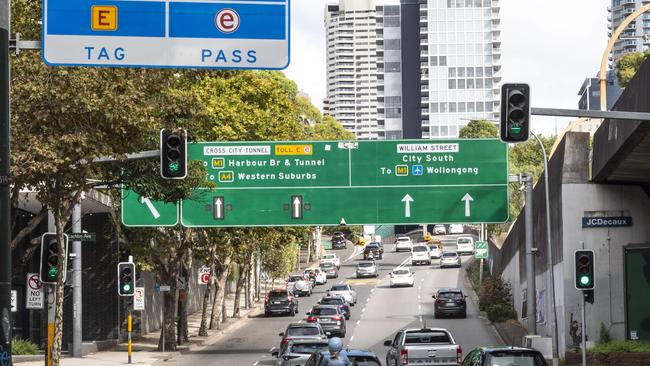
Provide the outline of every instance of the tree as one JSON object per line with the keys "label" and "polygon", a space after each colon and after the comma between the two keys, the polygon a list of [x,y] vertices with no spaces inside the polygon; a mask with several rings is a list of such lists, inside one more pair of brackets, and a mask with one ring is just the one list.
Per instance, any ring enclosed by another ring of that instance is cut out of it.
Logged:
{"label": "tree", "polygon": [[623,56],[616,60],[616,73],[620,84],[622,88],[626,87],[630,81],[635,75],[643,63],[647,60],[650,55],[650,51],[646,51],[644,52],[637,52],[629,53]]}
{"label": "tree", "polygon": [[489,121],[483,120],[471,120],[468,124],[460,129],[459,134],[459,138],[499,138],[499,131],[497,126],[493,123]]}

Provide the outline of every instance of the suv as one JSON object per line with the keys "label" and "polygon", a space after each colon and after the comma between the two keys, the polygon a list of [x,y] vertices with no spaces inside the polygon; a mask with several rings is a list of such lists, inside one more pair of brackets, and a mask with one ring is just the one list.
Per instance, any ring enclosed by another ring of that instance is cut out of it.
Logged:
{"label": "suv", "polygon": [[475,249],[474,246],[474,239],[471,237],[464,236],[462,237],[458,237],[457,240],[457,251],[460,255],[465,254],[474,254]]}
{"label": "suv", "polygon": [[344,338],[346,334],[346,322],[344,314],[338,305],[316,305],[308,314],[307,323],[318,323],[328,336],[337,336]]}
{"label": "suv", "polygon": [[431,259],[429,255],[429,247],[426,245],[418,245],[413,246],[411,250],[411,264],[414,266],[420,264],[424,264],[431,265]]}
{"label": "suv", "polygon": [[434,235],[446,235],[447,233],[447,231],[445,225],[434,225],[433,232]]}
{"label": "suv", "polygon": [[346,320],[350,320],[351,312],[350,307],[342,296],[329,296],[329,295],[322,298],[318,303],[320,305],[334,305],[338,306],[343,312]]}
{"label": "suv", "polygon": [[292,340],[284,344],[280,349],[274,348],[271,353],[274,357],[278,358],[276,365],[279,366],[297,366],[304,365],[305,363],[314,352],[328,350],[328,341],[325,340],[305,339],[303,340]]}
{"label": "suv", "polygon": [[538,350],[527,348],[523,348],[508,346],[498,346],[494,347],[481,347],[470,351],[462,362],[461,366],[483,366],[506,365],[518,365],[541,366],[546,366],[547,364],[543,356]]}
{"label": "suv", "polygon": [[375,262],[373,261],[362,261],[357,264],[356,275],[357,278],[366,277],[377,277],[379,276],[377,266]]}
{"label": "suv", "polygon": [[366,261],[369,257],[370,253],[372,253],[374,259],[382,259],[383,257],[383,248],[379,242],[371,242],[364,248],[363,257]]}
{"label": "suv", "polygon": [[[381,366],[381,362],[375,354],[370,351],[347,349],[340,353],[346,355],[351,365],[368,366]],[[324,352],[314,352],[304,365],[306,366],[321,366],[328,365],[327,361],[331,354],[328,351]]]}
{"label": "suv", "polygon": [[443,252],[440,258],[440,268],[449,267],[449,266],[456,267],[461,267],[461,259],[457,252],[453,251],[455,252]]}
{"label": "suv", "polygon": [[326,263],[321,263],[320,267],[325,274],[328,279],[331,278],[338,278],[338,269],[333,263],[329,262],[324,262]]}
{"label": "suv", "polygon": [[327,253],[329,254],[325,254],[321,257],[320,262],[321,265],[325,263],[332,263],[338,268],[336,269],[340,269],[341,263],[341,262],[337,255],[332,253]]}
{"label": "suv", "polygon": [[271,291],[266,295],[264,305],[264,311],[266,318],[273,314],[280,313],[288,314],[292,316],[296,315],[298,311],[298,301],[286,290],[280,289],[276,289]]}
{"label": "suv", "polygon": [[286,287],[287,291],[292,292],[294,296],[311,296],[312,292],[311,282],[305,280],[304,276],[300,275],[292,275],[287,278]]}
{"label": "suv", "polygon": [[315,275],[315,284],[318,285],[326,284],[327,282],[327,276],[324,271],[317,267],[312,267],[314,268],[308,268],[304,270],[304,274],[308,276],[313,272]]}
{"label": "suv", "polygon": [[355,290],[348,284],[340,284],[332,286],[327,292],[327,295],[334,296],[338,295],[343,297],[347,303],[352,306],[356,305],[357,301],[357,294]]}
{"label": "suv", "polygon": [[412,250],[411,249],[413,244],[410,238],[408,237],[403,236],[401,237],[397,237],[397,239],[395,243],[395,251],[398,252],[403,250],[408,251]]}
{"label": "suv", "polygon": [[437,291],[436,295],[432,296],[435,300],[434,307],[434,317],[439,318],[445,315],[452,315],[459,316],[463,318],[467,317],[466,297],[460,289],[450,288],[444,288]]}
{"label": "suv", "polygon": [[282,338],[280,346],[281,347],[292,340],[296,340],[300,339],[302,340],[307,339],[326,340],[327,336],[325,332],[321,326],[317,323],[290,323],[284,332],[278,334]]}

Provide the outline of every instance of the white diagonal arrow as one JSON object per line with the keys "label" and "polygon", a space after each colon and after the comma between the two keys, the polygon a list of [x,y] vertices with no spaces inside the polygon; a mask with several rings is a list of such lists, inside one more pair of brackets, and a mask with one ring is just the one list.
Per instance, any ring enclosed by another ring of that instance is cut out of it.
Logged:
{"label": "white diagonal arrow", "polygon": [[299,197],[297,195],[294,199],[293,203],[294,213],[293,217],[295,218],[299,218],[300,216],[301,201]]}
{"label": "white diagonal arrow", "polygon": [[223,217],[223,202],[221,197],[218,197],[216,200],[215,205],[216,203],[216,217],[220,219],[221,218]]}
{"label": "white diagonal arrow", "polygon": [[475,200],[467,193],[461,200],[461,201],[465,201],[465,215],[466,217],[470,217],[471,213],[470,208],[470,201],[471,201]]}
{"label": "white diagonal arrow", "polygon": [[402,200],[401,201],[405,203],[405,217],[410,218],[411,216],[410,203],[415,201],[414,200],[409,194],[406,194]]}
{"label": "white diagonal arrow", "polygon": [[155,219],[156,219],[160,218],[160,214],[153,204],[149,198],[145,197],[140,197],[140,202],[143,204],[145,204]]}

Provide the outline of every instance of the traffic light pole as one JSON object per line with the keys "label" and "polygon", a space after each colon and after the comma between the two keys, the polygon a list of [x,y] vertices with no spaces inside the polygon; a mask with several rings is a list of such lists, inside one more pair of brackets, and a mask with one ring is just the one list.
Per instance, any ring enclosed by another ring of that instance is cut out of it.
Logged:
{"label": "traffic light pole", "polygon": [[582,312],[581,316],[582,324],[581,334],[582,340],[581,338],[582,358],[582,364],[583,366],[587,366],[586,357],[586,308],[585,310],[586,303],[584,294],[585,290],[581,290],[582,304]]}
{"label": "traffic light pole", "polygon": [[533,246],[533,178],[531,174],[522,176],[525,188],[525,244],[526,260],[527,306],[527,316],[528,334],[537,334],[536,323],[536,307],[535,262],[535,257],[536,251]]}
{"label": "traffic light pole", "polygon": [[11,185],[10,170],[10,65],[9,51],[10,17],[10,0],[0,0],[0,358],[3,366],[12,366],[11,338],[11,273],[11,217],[10,194]]}

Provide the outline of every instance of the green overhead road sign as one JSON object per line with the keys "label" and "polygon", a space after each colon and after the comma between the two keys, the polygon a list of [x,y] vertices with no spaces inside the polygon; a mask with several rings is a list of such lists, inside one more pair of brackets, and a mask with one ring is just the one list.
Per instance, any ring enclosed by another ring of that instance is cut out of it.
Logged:
{"label": "green overhead road sign", "polygon": [[489,254],[488,243],[489,242],[483,241],[479,241],[475,242],[475,259],[488,259]]}
{"label": "green overhead road sign", "polygon": [[125,226],[132,227],[157,227],[174,226],[178,224],[179,220],[178,205],[175,203],[167,203],[159,201],[155,201],[142,196],[131,190],[124,188],[122,190],[122,201],[121,210],[122,222]]}
{"label": "green overhead road sign", "polygon": [[215,183],[216,189],[197,189],[190,200],[183,200],[181,207],[181,220],[183,225],[192,227],[338,225],[343,219],[348,224],[415,224],[425,222],[448,223],[488,223],[503,222],[508,219],[508,203],[507,145],[495,139],[483,139],[457,140],[415,140],[296,142],[241,142],[188,144],[189,159],[202,161],[207,171],[207,179]]}

